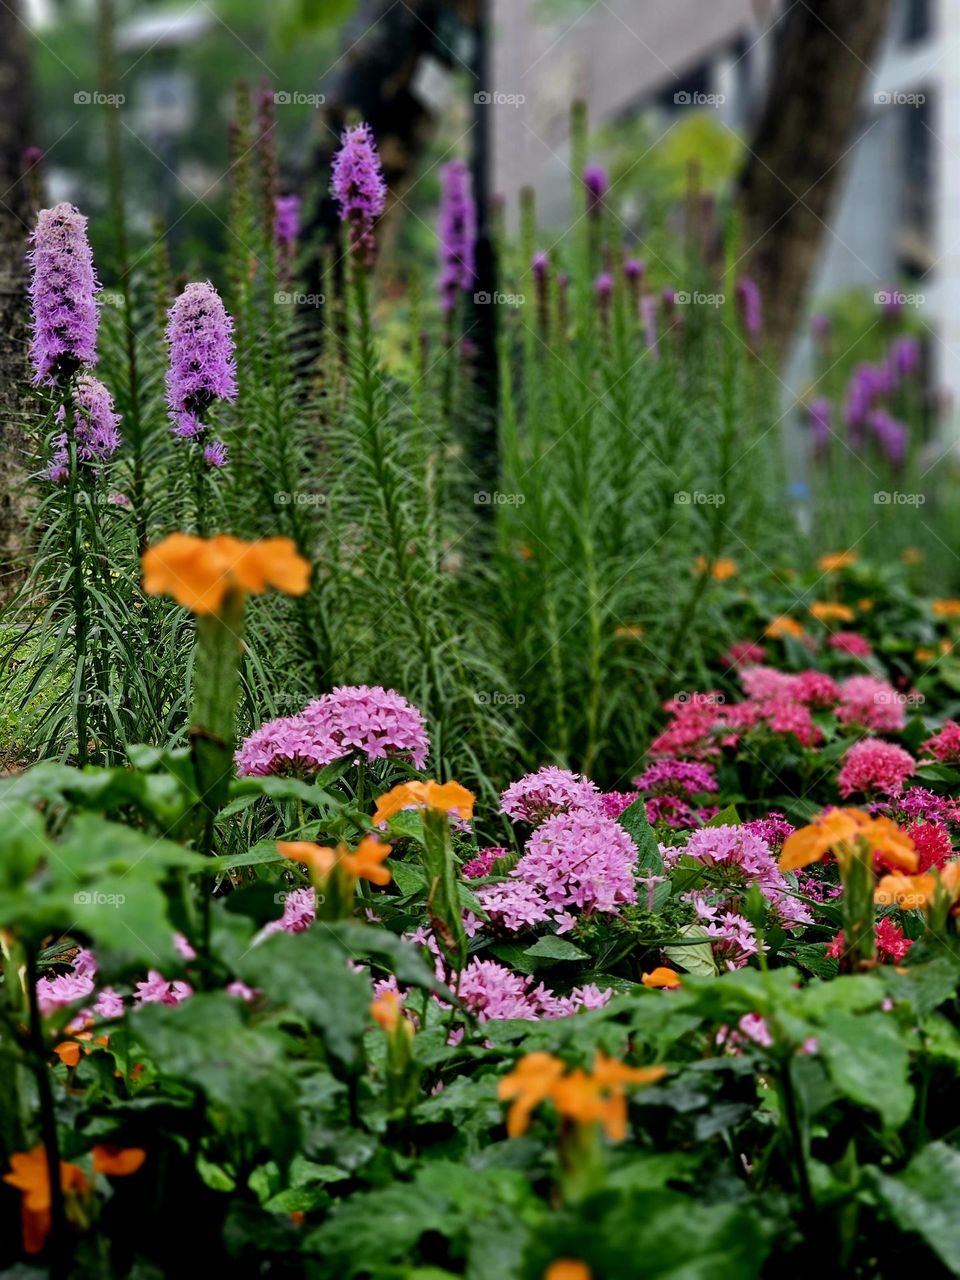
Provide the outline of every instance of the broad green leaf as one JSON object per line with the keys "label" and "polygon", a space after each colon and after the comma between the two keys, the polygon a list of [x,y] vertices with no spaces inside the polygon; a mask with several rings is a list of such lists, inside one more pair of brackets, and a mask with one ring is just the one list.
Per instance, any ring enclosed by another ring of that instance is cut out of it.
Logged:
{"label": "broad green leaf", "polygon": [[878,1112],[890,1129],[898,1128],[909,1118],[914,1098],[914,1091],[908,1080],[909,1059],[907,1047],[895,1019],[886,1013],[857,1014],[839,1011],[830,1015],[825,1026],[816,1032],[819,1049],[833,1083],[849,1100]]}
{"label": "broad green leaf", "polygon": [[589,959],[588,955],[566,939],[553,935],[544,935],[538,939],[536,943],[526,949],[524,954],[528,957],[540,960],[559,961],[571,961]]}
{"label": "broad green leaf", "polygon": [[936,1142],[922,1149],[902,1172],[895,1176],[885,1176],[875,1169],[867,1170],[874,1190],[887,1216],[902,1230],[919,1236],[939,1258],[953,1275],[960,1275],[960,1232],[957,1220],[957,1206],[960,1201],[960,1152],[942,1142]]}

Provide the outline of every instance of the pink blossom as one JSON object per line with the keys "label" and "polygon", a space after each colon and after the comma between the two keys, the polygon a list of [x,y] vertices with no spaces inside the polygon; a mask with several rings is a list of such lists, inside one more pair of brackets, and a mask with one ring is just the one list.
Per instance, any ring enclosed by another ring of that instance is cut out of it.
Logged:
{"label": "pink blossom", "polygon": [[840,686],[841,704],[836,714],[841,723],[858,726],[880,732],[898,732],[904,728],[906,721],[904,696],[900,694],[887,681],[866,675],[848,677]]}
{"label": "pink blossom", "polygon": [[842,631],[831,634],[827,642],[828,646],[836,651],[860,658],[870,658],[873,653],[873,648],[866,638],[855,632]]}
{"label": "pink blossom", "polygon": [[582,911],[614,911],[619,905],[636,902],[635,870],[638,851],[629,835],[616,821],[586,810],[560,813],[549,819],[533,833],[513,875],[542,890],[552,910],[575,907]]}
{"label": "pink blossom", "polygon": [[902,790],[904,782],[916,769],[916,761],[909,753],[897,745],[875,738],[867,738],[856,743],[845,753],[838,779],[838,789],[841,796],[845,798],[856,792],[895,795]]}
{"label": "pink blossom", "polygon": [[922,745],[921,750],[925,753],[933,756],[942,763],[960,763],[960,726],[954,720],[947,720],[936,734],[926,740]]}
{"label": "pink blossom", "polygon": [[170,981],[157,971],[152,969],[148,973],[148,981],[136,983],[134,998],[142,1004],[159,1003],[169,1006],[176,1006],[194,993],[192,987],[184,981]]}
{"label": "pink blossom", "polygon": [[550,905],[536,887],[521,880],[512,879],[502,883],[486,885],[478,889],[476,895],[494,925],[499,925],[511,932],[517,932],[547,921],[550,917]]}
{"label": "pink blossom", "polygon": [[556,815],[584,808],[598,809],[600,791],[593,782],[571,771],[554,766],[545,766],[513,783],[501,795],[501,810],[514,820],[536,825]]}

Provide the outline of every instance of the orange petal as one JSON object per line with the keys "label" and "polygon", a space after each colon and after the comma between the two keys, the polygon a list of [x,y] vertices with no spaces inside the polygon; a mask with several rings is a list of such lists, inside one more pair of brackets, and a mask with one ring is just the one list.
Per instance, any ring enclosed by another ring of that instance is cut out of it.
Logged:
{"label": "orange petal", "polygon": [[140,1148],[125,1148],[108,1144],[97,1144],[92,1149],[92,1159],[94,1171],[109,1176],[117,1177],[130,1175],[138,1171],[145,1161],[147,1152]]}
{"label": "orange petal", "polygon": [[652,972],[642,974],[642,984],[649,988],[675,988],[682,986],[682,980],[677,972],[665,966],[658,966]]}

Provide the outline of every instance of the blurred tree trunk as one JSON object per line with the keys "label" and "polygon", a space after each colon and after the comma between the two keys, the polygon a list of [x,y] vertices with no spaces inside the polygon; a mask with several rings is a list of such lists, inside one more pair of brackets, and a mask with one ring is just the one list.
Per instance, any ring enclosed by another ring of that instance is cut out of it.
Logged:
{"label": "blurred tree trunk", "polygon": [[0,6],[0,599],[4,598],[12,586],[26,521],[24,487],[28,391],[27,346],[28,341],[25,254],[30,220],[30,196],[22,172],[23,151],[30,138],[31,97],[26,28],[23,23],[20,0],[6,0]]}
{"label": "blurred tree trunk", "polygon": [[774,30],[770,82],[739,181],[746,270],[758,280],[764,296],[766,338],[779,357],[785,355],[800,319],[833,200],[841,185],[846,155],[855,138],[862,93],[888,24],[892,0],[794,0]]}

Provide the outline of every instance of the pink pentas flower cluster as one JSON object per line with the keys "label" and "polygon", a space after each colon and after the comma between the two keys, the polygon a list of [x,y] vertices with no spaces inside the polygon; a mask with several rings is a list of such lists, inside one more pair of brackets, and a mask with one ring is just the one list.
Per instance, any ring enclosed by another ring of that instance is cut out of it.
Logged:
{"label": "pink pentas flower cluster", "polygon": [[362,123],[344,131],[341,140],[342,145],[333,157],[331,187],[341,220],[349,226],[351,247],[358,256],[369,260],[373,250],[373,227],[376,220],[383,212],[386,205],[387,189],[375,140],[368,124]]}
{"label": "pink pentas flower cluster", "polygon": [[213,284],[208,281],[188,283],[169,311],[166,338],[169,347],[169,363],[166,376],[166,390],[169,413],[176,435],[189,439],[202,435],[205,429],[204,415],[215,400],[234,401],[237,391],[233,333],[233,322]]}
{"label": "pink pentas flower cluster", "polygon": [[336,756],[354,753],[363,754],[369,762],[390,756],[409,758],[417,769],[423,769],[430,747],[422,712],[399,693],[379,686],[356,685],[339,687],[308,704],[301,714],[306,723],[330,738],[337,748]]}
{"label": "pink pentas flower cluster", "polygon": [[34,382],[53,384],[61,374],[72,374],[79,365],[94,365],[97,360],[96,346],[99,312],[95,295],[100,287],[95,275],[92,252],[87,235],[87,219],[71,204],[62,202],[52,208],[39,210],[28,259],[32,269],[30,289],[32,316],[30,358],[35,370]]}
{"label": "pink pentas flower cluster", "polygon": [[709,940],[715,960],[723,967],[729,970],[743,967],[757,951],[756,933],[752,924],[739,913],[729,910],[721,910],[721,906],[701,896],[692,895],[691,900],[697,915],[696,928]]}
{"label": "pink pentas flower cluster", "polygon": [[476,891],[476,896],[494,927],[501,927],[509,932],[519,932],[550,920],[550,906],[539,888],[520,879],[512,878],[499,883],[482,886]]}
{"label": "pink pentas flower cluster", "polygon": [[921,749],[925,754],[931,755],[943,763],[960,763],[960,726],[954,720],[947,720],[939,731],[924,742]]}
{"label": "pink pentas flower cluster", "polygon": [[846,798],[855,793],[890,796],[900,793],[907,778],[915,771],[916,761],[907,751],[896,745],[877,738],[866,738],[852,745],[844,755],[838,778],[838,789],[841,796]]}
{"label": "pink pentas flower cluster", "polygon": [[828,647],[838,652],[859,658],[868,658],[872,656],[873,650],[872,646],[868,640],[858,633],[845,631],[832,633],[827,641]]}
{"label": "pink pentas flower cluster", "polygon": [[598,809],[600,791],[592,781],[568,770],[554,766],[544,766],[539,770],[520,779],[506,788],[501,797],[501,811],[515,821],[522,821],[536,826],[554,816],[585,808]]}
{"label": "pink pentas flower cluster", "polygon": [[635,871],[638,851],[627,831],[615,821],[587,809],[553,815],[533,833],[513,875],[542,891],[551,911],[565,913],[571,906],[582,912],[612,912],[622,905],[636,902]]}
{"label": "pink pentas flower cluster", "polygon": [[716,806],[696,807],[680,796],[664,794],[653,796],[645,801],[646,818],[652,826],[661,825],[677,830],[694,829],[709,821],[718,811]]}
{"label": "pink pentas flower cluster", "polygon": [[45,1016],[67,1006],[88,998],[94,992],[97,966],[93,953],[87,949],[80,949],[73,960],[70,972],[52,977],[42,977],[37,980],[36,989],[40,1011]]}
{"label": "pink pentas flower cluster", "polygon": [[728,651],[721,656],[721,663],[728,668],[736,668],[742,666],[751,666],[762,664],[767,656],[766,649],[756,642],[744,641],[732,643]]}
{"label": "pink pentas flower cluster", "polygon": [[160,1003],[169,1006],[176,1006],[193,994],[193,988],[183,980],[168,980],[159,971],[150,969],[146,980],[135,985],[134,999],[140,1004]]}
{"label": "pink pentas flower cluster", "polygon": [[690,797],[702,793],[714,793],[718,790],[713,765],[663,757],[653,761],[642,774],[633,779],[633,785],[642,791],[658,794]]}
{"label": "pink pentas flower cluster", "polygon": [[308,704],[301,713],[266,722],[248,736],[236,752],[237,772],[246,776],[315,773],[333,761],[349,755],[362,755],[369,762],[393,757],[408,759],[419,769],[425,764],[430,745],[422,713],[399,693],[379,687],[361,685],[339,687]]}
{"label": "pink pentas flower cluster", "polygon": [[795,702],[811,707],[827,708],[833,705],[840,699],[840,690],[834,681],[825,673],[811,669],[796,674],[786,673],[767,666],[746,667],[740,674],[741,683],[748,696],[758,702]]}
{"label": "pink pentas flower cluster", "polygon": [[783,921],[791,926],[811,922],[811,916],[806,906],[791,895],[789,882],[781,871],[769,846],[759,835],[745,826],[724,824],[693,831],[684,846],[676,847],[661,845],[661,853],[668,870],[676,865],[681,855],[695,858],[716,874],[717,886],[721,893],[739,895],[755,883]]}
{"label": "pink pentas flower cluster", "polygon": [[638,799],[634,792],[608,792],[600,795],[598,802],[599,812],[609,818],[616,819]]}
{"label": "pink pentas flower cluster", "polygon": [[873,730],[879,732],[899,732],[905,727],[906,719],[905,707],[907,698],[898,692],[889,682],[869,675],[851,676],[840,685],[840,704],[836,714],[841,723]]}
{"label": "pink pentas flower cluster", "polygon": [[592,985],[576,988],[567,996],[559,996],[541,983],[535,986],[531,977],[517,974],[497,962],[475,958],[464,969],[460,979],[459,996],[464,1005],[474,1013],[480,1022],[508,1019],[532,1021],[570,1016],[581,1008],[601,1008],[610,998],[612,993]]}
{"label": "pink pentas flower cluster", "polygon": [[309,928],[316,916],[316,900],[314,887],[301,887],[287,891],[284,896],[282,917],[267,923],[256,937],[257,943],[278,932],[300,933]]}

